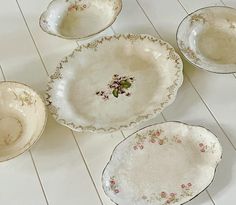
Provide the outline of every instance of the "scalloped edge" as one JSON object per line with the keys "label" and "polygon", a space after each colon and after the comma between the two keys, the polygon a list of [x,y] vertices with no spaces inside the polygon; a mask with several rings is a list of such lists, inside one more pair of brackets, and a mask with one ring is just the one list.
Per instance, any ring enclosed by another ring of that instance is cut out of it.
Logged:
{"label": "scalloped edge", "polygon": [[113,158],[114,153],[116,149],[119,145],[138,132],[150,127],[167,123],[178,123],[184,125],[188,127],[193,127],[205,129],[208,133],[209,132],[214,135],[217,140],[218,140],[221,150],[221,156],[215,167],[214,173],[211,181],[206,187],[192,198],[190,200],[178,205],[183,205],[193,200],[199,196],[202,193],[209,188],[210,185],[214,182],[216,174],[217,169],[223,157],[223,149],[217,136],[211,131],[205,127],[204,126],[196,125],[192,125],[179,121],[164,121],[166,122],[156,123],[152,124],[141,128],[129,135],[124,139],[116,145],[112,152],[109,160],[103,170],[102,173],[101,181],[103,190],[105,194],[110,200],[112,202],[117,205],[120,205],[116,203],[107,195],[107,194],[105,190],[104,179],[104,175],[105,171],[109,165]]}
{"label": "scalloped edge", "polygon": [[[70,128],[75,131],[81,131],[102,132],[104,133],[117,131],[123,129],[133,128],[135,126],[139,123],[146,121],[153,118],[158,114],[162,112],[166,107],[173,103],[176,98],[177,93],[183,82],[183,64],[182,60],[173,47],[168,43],[162,40],[146,34],[118,34],[120,35],[107,36],[103,37],[84,45],[77,47],[70,55],[66,57],[61,61],[57,67],[56,71],[51,75],[47,86],[45,99],[48,107],[51,113],[56,120],[61,124]],[[59,108],[55,107],[52,102],[50,91],[52,88],[51,84],[53,84],[55,80],[57,80],[61,78],[60,70],[63,69],[63,64],[68,63],[70,57],[73,57],[75,52],[82,52],[83,49],[89,49],[96,48],[98,44],[102,44],[104,40],[105,42],[114,38],[118,40],[121,38],[132,40],[142,39],[140,40],[146,39],[154,43],[158,43],[166,46],[167,51],[169,51],[170,56],[171,60],[175,61],[175,65],[176,71],[175,75],[176,77],[172,85],[168,89],[168,91],[165,97],[165,101],[162,102],[149,113],[137,116],[136,120],[132,121],[127,124],[123,124],[117,127],[112,127],[106,128],[102,127],[86,126],[76,125],[72,122],[68,122],[64,119],[60,119],[57,112]]]}

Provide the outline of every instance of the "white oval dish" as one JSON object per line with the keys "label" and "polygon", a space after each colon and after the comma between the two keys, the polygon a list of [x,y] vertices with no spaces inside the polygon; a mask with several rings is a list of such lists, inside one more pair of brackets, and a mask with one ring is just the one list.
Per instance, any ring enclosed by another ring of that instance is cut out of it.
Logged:
{"label": "white oval dish", "polygon": [[122,8],[122,0],[53,0],[49,5],[46,11],[42,13],[39,22],[40,26],[46,33],[67,39],[81,39],[90,37],[101,32],[113,24],[116,19]]}
{"label": "white oval dish", "polygon": [[235,56],[236,50],[236,10],[229,7],[224,7],[216,6],[214,7],[209,7],[200,9],[188,15],[180,24],[176,35],[178,46],[186,59],[194,65],[198,67],[206,70],[211,72],[220,73],[231,73],[236,72],[236,60]]}
{"label": "white oval dish", "polygon": [[138,35],[129,34],[104,37],[89,44],[78,47],[72,54],[61,61],[55,73],[51,76],[46,93],[46,100],[49,106],[51,112],[58,122],[76,131],[96,131],[109,132],[131,127],[140,122],[149,119],[153,117],[174,101],[178,90],[182,83],[183,79],[183,75],[182,71],[183,67],[182,61],[178,55],[169,44],[159,39],[146,35]]}
{"label": "white oval dish", "polygon": [[38,140],[44,129],[46,122],[47,117],[46,110],[44,103],[40,96],[33,90],[29,87],[25,85],[20,83],[12,82],[6,81],[8,82],[0,82],[0,143],[0,162],[8,160],[21,154],[27,150]]}
{"label": "white oval dish", "polygon": [[120,143],[115,149],[109,162],[105,168],[103,173],[102,180],[103,188],[106,194],[111,200],[117,204],[122,205],[132,204],[133,205],[167,205],[171,204],[178,205],[184,204],[194,198],[209,186],[213,180],[216,168],[222,157],[222,148],[216,136],[206,129],[201,127],[191,126],[178,122],[167,122],[150,126],[136,132]]}

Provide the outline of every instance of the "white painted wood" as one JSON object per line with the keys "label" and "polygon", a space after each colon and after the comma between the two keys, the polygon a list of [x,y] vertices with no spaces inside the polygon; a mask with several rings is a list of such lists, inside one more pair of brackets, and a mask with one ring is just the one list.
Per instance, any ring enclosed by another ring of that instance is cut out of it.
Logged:
{"label": "white painted wood", "polygon": [[69,204],[73,205],[80,204],[94,204],[99,205],[101,204],[94,187],[89,176],[82,158],[71,132],[69,129],[66,129],[62,126],[58,125],[52,117],[49,117],[47,126],[44,134],[41,139],[33,149],[32,152],[40,174],[43,185],[44,185],[46,194],[50,205],[62,205]]}
{"label": "white painted wood", "polygon": [[[148,34],[152,35],[157,36],[156,32],[153,29],[148,20],[145,16],[141,9],[136,2],[137,1],[132,0],[126,1],[128,0],[123,0],[123,7],[121,12],[117,19],[113,25],[114,30],[118,33],[135,33]],[[131,27],[133,29],[128,29]]]}
{"label": "white painted wood", "polygon": [[50,0],[42,0],[38,1],[26,0],[18,0],[19,5],[22,11],[26,21],[29,29],[31,33],[39,51],[42,57],[44,63],[49,73],[50,73],[54,72],[55,68],[61,59],[66,55],[70,54],[74,48],[78,47],[77,46],[76,42],[72,40],[66,40],[53,36],[50,35],[42,31],[42,30],[39,25],[39,18],[42,12],[44,12],[50,2]]}
{"label": "white painted wood", "polygon": [[222,0],[222,4],[223,3],[227,6],[233,7],[236,8],[236,1],[234,0]]}
{"label": "white painted wood", "polygon": [[[3,77],[2,71],[0,66],[0,81],[4,81],[4,77]],[[1,65],[0,65],[1,66]]]}
{"label": "white painted wood", "polygon": [[0,163],[0,204],[13,205],[17,205],[22,204],[29,205],[33,204],[38,205],[47,205],[45,200],[36,174],[29,154],[27,151],[26,153],[16,158],[6,162]]}
{"label": "white painted wood", "polygon": [[[124,137],[121,132],[107,134],[75,133],[75,140],[70,130],[57,124],[49,115],[49,121],[45,132],[38,143],[32,149],[33,158],[43,187],[41,185],[32,160],[28,152],[13,160],[0,164],[0,204],[15,205],[21,204],[28,205],[34,204],[39,205],[45,205],[46,201],[41,188],[43,188],[47,198],[50,205],[72,205],[76,204],[109,205],[113,204],[105,195],[101,186],[101,174],[115,146],[122,140],[133,132],[145,126],[164,121],[161,115],[132,129],[123,131]],[[197,69],[185,62],[185,74],[190,78],[185,77],[184,83],[179,92],[176,101],[163,113],[166,120],[180,120],[187,123],[205,126],[213,131],[218,137],[223,146],[224,152],[223,160],[217,171],[215,181],[208,189],[210,195],[204,192],[188,204],[193,205],[207,205],[236,204],[236,198],[234,194],[236,190],[236,161],[235,150],[230,141],[236,146],[236,130],[235,126],[236,102],[236,78],[232,75],[219,75],[208,73]],[[79,45],[74,41],[65,40],[43,33],[38,24],[39,16],[46,8],[50,0],[17,0],[19,1],[9,0],[2,3],[0,9],[0,23],[1,27],[0,34],[0,62],[7,80],[14,80],[26,83],[43,93],[48,79],[47,72],[52,73],[60,60]],[[214,5],[221,5],[221,0],[180,0],[180,4],[177,0],[138,0],[123,0],[123,9],[113,26],[116,33],[145,33],[158,36],[157,31],[164,40],[168,41],[176,48],[175,33],[179,23],[187,14],[202,7]],[[236,7],[236,0],[223,0],[226,5]],[[100,35],[109,35],[113,33],[112,29],[108,29]],[[86,43],[98,37],[98,36],[77,43]],[[0,80],[4,79],[0,71]],[[23,16],[27,24],[25,24]]]}
{"label": "white painted wood", "polygon": [[[0,7],[0,23],[1,27],[0,36],[0,43],[1,47],[0,52],[0,63],[4,71],[5,75],[8,80],[16,80],[16,75],[18,81],[31,85],[41,91],[45,89],[47,78],[46,72],[42,69],[42,65],[38,57],[38,55],[32,41],[30,40],[28,32],[25,26],[17,6],[16,2],[14,0],[10,0],[5,4]],[[38,77],[34,77],[36,73]]]}
{"label": "white painted wood", "polygon": [[81,148],[81,150],[83,154],[88,165],[90,171],[92,175],[97,188],[102,200],[104,205],[111,205],[115,204],[110,201],[110,200],[105,194],[102,188],[101,178],[104,167],[105,167],[109,160],[113,150],[118,143],[124,139],[121,133],[120,132],[116,132],[112,134],[98,134],[80,133],[76,133],[75,132],[76,138]]}
{"label": "white painted wood", "polygon": [[184,7],[188,13],[194,12],[194,11],[204,7],[213,6],[222,6],[222,2],[219,0],[209,0],[205,1],[199,0],[190,0],[192,1],[186,0],[179,0],[179,1]]}
{"label": "white painted wood", "polygon": [[[32,151],[46,195],[50,205],[79,204],[101,204],[93,184],[78,148],[73,137],[70,130],[57,124],[56,122],[49,117],[49,121],[45,132],[37,145],[33,147]],[[0,33],[1,41],[0,39],[1,45],[6,49],[1,49],[0,53],[1,57],[0,61],[4,69],[7,79],[24,82],[32,86],[36,89],[41,91],[44,90],[48,79],[42,63],[23,19],[15,1],[11,0],[4,7],[0,7],[1,23],[2,29]],[[28,4],[27,11],[33,11],[33,8],[35,9],[34,14],[37,15],[38,7],[31,8],[30,6],[36,4],[38,1]],[[56,46],[52,47],[50,45],[47,49],[48,53],[43,56],[46,56],[55,49]],[[35,21],[30,23],[38,24],[38,16],[34,18]],[[33,193],[29,192],[31,198],[35,195],[43,193]],[[72,42],[74,46],[77,46],[75,42]],[[33,17],[32,12],[29,17]],[[53,55],[49,57],[52,60]],[[54,59],[55,63],[58,59]],[[64,45],[62,49],[64,51]],[[51,66],[50,62],[48,66]]]}

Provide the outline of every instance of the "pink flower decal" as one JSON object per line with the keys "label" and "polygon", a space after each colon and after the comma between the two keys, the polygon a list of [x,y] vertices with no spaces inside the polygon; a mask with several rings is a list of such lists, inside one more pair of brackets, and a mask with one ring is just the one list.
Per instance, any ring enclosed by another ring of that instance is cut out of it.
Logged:
{"label": "pink flower decal", "polygon": [[118,186],[114,176],[112,177],[111,177],[109,182],[110,186],[110,188],[113,192],[113,193],[117,194],[121,191],[118,189]]}

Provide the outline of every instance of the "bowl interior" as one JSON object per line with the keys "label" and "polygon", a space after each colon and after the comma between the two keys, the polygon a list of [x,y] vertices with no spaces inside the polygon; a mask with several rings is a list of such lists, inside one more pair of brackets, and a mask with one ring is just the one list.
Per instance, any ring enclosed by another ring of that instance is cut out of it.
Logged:
{"label": "bowl interior", "polygon": [[61,37],[68,38],[84,38],[95,34],[103,30],[113,23],[121,8],[121,4],[120,0],[73,0],[56,0],[51,3],[46,12],[42,15],[41,20],[41,25],[44,30]]}
{"label": "bowl interior", "polygon": [[236,10],[231,8],[223,7],[209,7],[197,11],[187,17],[181,24],[178,31],[177,38],[180,49],[188,60],[198,66],[214,72],[224,73],[231,72],[236,72],[236,60],[235,56],[236,50]]}
{"label": "bowl interior", "polygon": [[33,90],[26,86],[21,84],[10,82],[4,82],[0,84],[0,99],[1,97],[0,106],[0,161],[6,160],[16,156],[20,154],[26,150],[37,140],[43,129],[45,124],[46,118],[45,106],[41,98]]}

